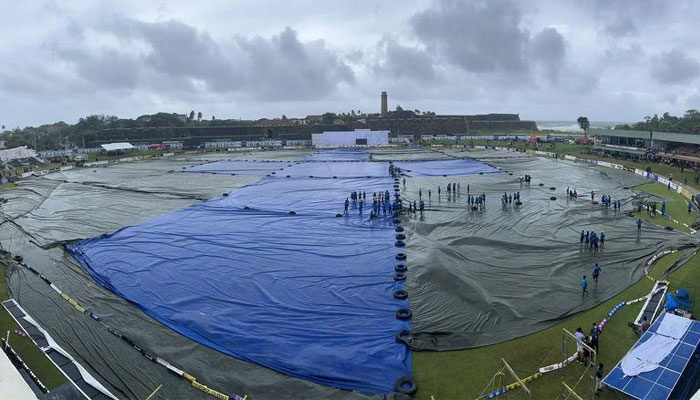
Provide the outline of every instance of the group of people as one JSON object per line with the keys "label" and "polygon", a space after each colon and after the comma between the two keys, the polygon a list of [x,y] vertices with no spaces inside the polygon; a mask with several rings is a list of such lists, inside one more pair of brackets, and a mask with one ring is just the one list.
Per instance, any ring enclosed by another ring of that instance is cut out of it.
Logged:
{"label": "group of people", "polygon": [[[658,207],[656,202],[639,202],[637,211],[641,213],[642,208],[646,208],[647,212],[650,217],[655,217],[657,212],[657,207]],[[663,201],[661,206],[660,211],[662,215],[666,215],[666,203],[667,202]],[[692,210],[692,206],[689,205],[689,212],[693,211]]]}
{"label": "group of people", "polygon": [[509,204],[512,204],[514,200],[515,201],[517,206],[520,201],[520,192],[518,191],[511,194],[506,193],[505,191],[501,198],[502,204],[504,207]]}
{"label": "group of people", "polygon": [[614,211],[618,211],[621,210],[621,202],[622,201],[618,200],[613,201],[610,196],[611,195],[603,195],[601,199],[601,203],[605,206],[609,208],[612,204]]}
{"label": "group of people", "polygon": [[530,183],[531,181],[531,176],[527,174],[523,176],[522,176],[519,178],[521,182]]}
{"label": "group of people", "polygon": [[[588,282],[587,277],[588,276],[584,275],[580,283],[580,285],[582,289],[582,297],[583,297],[588,294]],[[600,266],[596,263],[593,269],[593,279],[596,286],[597,286],[599,277],[602,270]]]}
{"label": "group of people", "polygon": [[486,197],[485,193],[481,193],[483,194],[477,195],[479,196],[469,195],[466,203],[471,207],[476,207],[479,209],[481,209],[485,207]]}
{"label": "group of people", "polygon": [[[396,216],[402,211],[403,207],[398,193],[395,193],[393,202],[392,203],[389,191],[387,190],[384,192],[376,192],[372,193],[372,200],[370,216],[370,220],[374,220],[381,215],[386,216]],[[361,215],[366,207],[367,200],[367,196],[366,192],[352,191],[348,199],[347,197],[344,204],[344,215],[348,215],[351,203],[357,206],[356,207]]]}
{"label": "group of people", "polygon": [[580,241],[582,245],[585,245],[585,248],[590,248],[591,250],[598,251],[600,246],[600,248],[604,247],[605,239],[605,234],[601,231],[600,237],[593,231],[586,231],[582,230],[580,236]]}
{"label": "group of people", "polygon": [[[590,363],[591,354],[591,350],[594,350],[598,355],[599,351],[599,347],[598,342],[601,331],[597,323],[593,322],[590,335],[586,336],[583,332],[582,328],[578,327],[574,335],[576,339],[577,349],[577,361],[581,364],[586,364]],[[604,365],[601,363],[595,366],[595,382],[594,393],[597,394],[603,389],[602,383],[604,375]]]}
{"label": "group of people", "polygon": [[570,198],[574,198],[578,197],[578,195],[576,189],[570,190],[569,186],[568,188],[567,186],[567,196]]}
{"label": "group of people", "polygon": [[[608,208],[612,206],[615,211],[621,211],[621,200],[612,200],[612,197],[609,195],[601,195],[601,204]],[[578,193],[576,189],[570,189],[570,187],[567,187],[566,191],[568,198],[578,198]],[[595,191],[591,191],[591,201],[595,201]]]}
{"label": "group of people", "polygon": [[[448,183],[446,187],[446,191],[448,196],[452,194],[457,194],[461,192],[461,187],[460,183],[456,183],[452,182],[454,183]],[[441,186],[438,186],[437,190],[438,192],[438,196],[440,196],[442,191]],[[467,184],[467,194],[469,194],[470,188],[469,184],[468,186]],[[404,184],[405,186],[405,181]]]}
{"label": "group of people", "polygon": [[[401,168],[399,167],[395,167],[393,164],[393,162],[390,162],[389,167],[389,173],[392,177],[396,177],[401,175]],[[405,184],[405,180],[404,178],[404,182]]]}
{"label": "group of people", "polygon": [[423,213],[425,208],[425,204],[423,200],[421,200],[417,203],[415,200],[412,202],[407,202],[409,203],[408,212],[411,213],[415,213],[420,210],[421,216]]}

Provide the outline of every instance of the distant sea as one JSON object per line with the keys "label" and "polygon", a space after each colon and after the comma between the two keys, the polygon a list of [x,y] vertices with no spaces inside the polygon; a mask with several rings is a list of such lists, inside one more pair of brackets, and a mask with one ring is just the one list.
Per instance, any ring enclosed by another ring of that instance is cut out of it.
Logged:
{"label": "distant sea", "polygon": [[[536,121],[539,130],[550,130],[566,132],[582,132],[579,127],[577,121]],[[627,123],[630,122],[612,121],[590,121],[591,128],[605,129],[606,128],[612,128],[616,125]]]}

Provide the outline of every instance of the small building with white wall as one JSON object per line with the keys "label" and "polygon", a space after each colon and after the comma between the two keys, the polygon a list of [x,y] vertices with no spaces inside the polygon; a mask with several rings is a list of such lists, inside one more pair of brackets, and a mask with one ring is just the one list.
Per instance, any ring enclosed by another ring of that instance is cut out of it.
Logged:
{"label": "small building with white wall", "polygon": [[353,131],[333,131],[316,134],[312,134],[312,146],[316,148],[333,147],[381,146],[385,146],[389,145],[389,135],[390,131],[386,130],[382,131],[374,131],[367,129],[357,129]]}
{"label": "small building with white wall", "polygon": [[[104,152],[109,152],[126,151],[135,149],[135,147],[131,144],[127,142],[120,142],[116,143],[103,144],[100,146]],[[145,145],[146,149],[148,148],[148,145]]]}
{"label": "small building with white wall", "polygon": [[33,149],[27,148],[27,146],[23,146],[5,150],[0,150],[0,160],[2,163],[17,159],[36,158],[39,156]]}

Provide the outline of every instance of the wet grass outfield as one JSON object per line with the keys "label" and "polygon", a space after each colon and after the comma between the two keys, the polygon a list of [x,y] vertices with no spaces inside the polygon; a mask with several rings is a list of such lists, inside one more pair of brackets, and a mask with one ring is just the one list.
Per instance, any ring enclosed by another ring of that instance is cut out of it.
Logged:
{"label": "wet grass outfield", "polygon": [[[653,288],[653,281],[646,279],[641,280],[611,299],[585,312],[578,314],[542,331],[517,339],[494,345],[463,351],[439,352],[413,352],[415,378],[419,388],[417,398],[426,400],[457,399],[477,399],[485,389],[487,393],[496,388],[486,386],[501,366],[500,357],[505,358],[521,379],[536,372],[539,367],[561,362],[562,328],[574,332],[577,327],[582,327],[586,333],[593,322],[600,322],[616,304],[646,295]],[[627,324],[636,317],[644,303],[640,302],[633,305],[623,307],[608,323],[600,337],[600,351],[598,361],[604,364],[606,373],[610,371],[639,338]],[[562,372],[554,371],[526,385],[532,390],[532,399],[555,399],[561,392],[563,380],[572,387],[586,369],[577,363],[571,363]],[[700,283],[700,256],[695,256],[679,269],[670,275],[671,291],[682,287],[690,289],[691,296],[697,296]],[[654,266],[652,275],[661,272],[679,259],[682,253],[678,252],[662,257]],[[593,382],[590,369],[577,388],[577,393],[584,398],[591,398]],[[620,397],[606,388],[598,398],[616,400]],[[523,392],[512,392],[507,398],[527,398]],[[700,310],[700,306],[696,298],[693,311],[696,316]],[[506,375],[503,384],[509,384],[514,381]],[[605,280],[604,271],[600,279]]]}
{"label": "wet grass outfield", "polygon": [[[640,212],[634,212],[635,217],[638,217],[645,221],[679,230],[685,232],[690,232],[690,229],[681,224],[684,223],[690,226],[696,221],[697,215],[697,211],[694,206],[693,209],[689,214],[686,200],[678,193],[657,182],[650,182],[633,188],[643,193],[654,195],[654,197],[647,197],[649,201],[657,201],[657,215],[653,217],[644,209]],[[662,201],[666,201],[666,213],[681,223],[677,223],[660,214]]]}
{"label": "wet grass outfield", "polygon": [[[51,390],[67,382],[66,378],[44,354],[37,347],[28,336],[19,336],[14,330],[22,330],[9,313],[0,305],[0,332],[5,339],[9,331],[9,341],[10,345],[47,388]],[[5,260],[0,263],[0,301],[8,300],[8,295],[5,273]]]}

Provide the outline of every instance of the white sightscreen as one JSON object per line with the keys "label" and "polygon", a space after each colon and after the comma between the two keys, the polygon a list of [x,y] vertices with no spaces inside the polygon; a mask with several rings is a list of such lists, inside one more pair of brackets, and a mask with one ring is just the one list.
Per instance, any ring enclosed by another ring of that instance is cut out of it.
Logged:
{"label": "white sightscreen", "polygon": [[326,132],[322,134],[312,134],[312,144],[317,147],[350,147],[359,145],[376,146],[384,146],[389,144],[389,131],[355,130],[357,131],[348,131]]}
{"label": "white sightscreen", "polygon": [[312,145],[315,147],[325,147],[325,142],[324,135],[323,133],[320,133],[316,134],[312,134]]}

